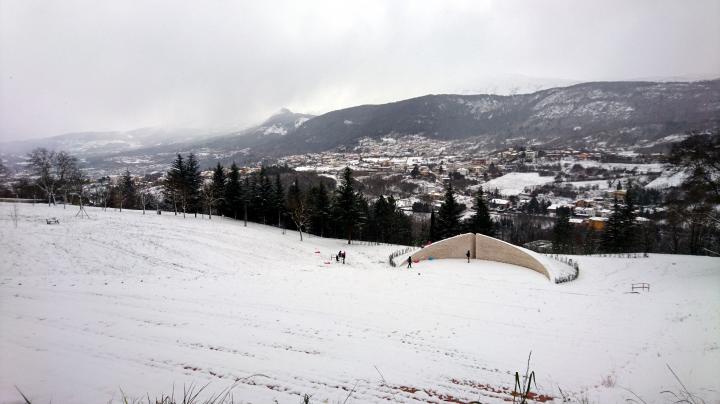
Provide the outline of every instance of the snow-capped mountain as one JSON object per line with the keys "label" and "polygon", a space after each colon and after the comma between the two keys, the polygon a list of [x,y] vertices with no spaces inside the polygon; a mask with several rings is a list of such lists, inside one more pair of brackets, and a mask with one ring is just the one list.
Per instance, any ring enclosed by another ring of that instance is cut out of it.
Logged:
{"label": "snow-capped mountain", "polygon": [[364,105],[331,112],[312,119],[279,142],[258,151],[284,153],[288,151],[320,151],[353,144],[363,137],[379,138],[388,136],[418,134],[437,139],[461,139],[477,137],[490,144],[502,144],[509,139],[549,145],[570,145],[582,147],[609,146],[643,147],[668,136],[681,134],[689,130],[705,130],[720,126],[720,80],[695,82],[607,82],[587,83],[518,95],[431,95],[380,105]]}

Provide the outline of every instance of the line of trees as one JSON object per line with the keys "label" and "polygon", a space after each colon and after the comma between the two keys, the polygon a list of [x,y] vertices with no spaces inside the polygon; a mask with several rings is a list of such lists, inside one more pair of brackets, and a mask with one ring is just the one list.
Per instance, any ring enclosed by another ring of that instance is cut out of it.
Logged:
{"label": "line of trees", "polygon": [[[201,178],[198,160],[193,154],[177,156],[159,187],[163,192],[151,192],[151,185],[158,185],[158,176],[133,177],[127,169],[114,183],[107,176],[91,183],[83,175],[76,158],[67,153],[38,148],[28,154],[28,167],[32,176],[12,179],[9,170],[0,163],[1,194],[28,198],[38,196],[45,197],[50,205],[61,199],[67,203],[79,197],[96,206],[144,210],[152,204],[157,210],[168,209],[182,215],[204,213],[272,225],[320,236],[403,244],[419,244],[469,232],[491,235],[518,245],[541,239],[553,241],[553,249],[559,253],[583,253],[658,252],[720,255],[720,218],[716,212],[720,202],[720,135],[714,134],[694,134],[673,147],[667,160],[687,173],[687,178],[680,186],[663,193],[628,184],[624,201],[615,203],[603,230],[596,230],[591,226],[575,226],[570,223],[570,212],[560,209],[555,219],[536,215],[547,210],[547,201],[540,201],[534,196],[521,212],[501,216],[492,221],[485,199],[492,197],[479,188],[469,212],[457,201],[452,179],[447,185],[442,203],[437,211],[429,201],[417,204],[430,218],[421,219],[403,214],[393,196],[381,195],[373,200],[366,199],[350,168],[344,169],[337,188],[282,167],[264,167],[249,175],[242,174],[236,163],[227,168],[218,163],[214,168],[212,179],[206,182]],[[645,213],[638,206],[659,204],[662,208]],[[637,216],[647,217],[649,221],[639,221]]]}
{"label": "line of trees", "polygon": [[[412,244],[411,219],[403,213],[392,196],[382,196],[371,202],[359,191],[351,169],[345,167],[338,187],[330,191],[321,180],[318,185],[304,184],[288,169],[263,167],[254,173],[243,176],[235,162],[227,170],[219,163],[214,167],[212,180],[206,183],[201,180],[196,158],[191,154],[186,157],[179,155],[175,159],[163,185],[165,201],[178,214],[219,214],[235,219],[277,226],[298,231],[302,240],[304,232],[326,237],[346,238],[349,244],[354,240],[404,244]],[[292,181],[286,187],[287,180]]]}
{"label": "line of trees", "polygon": [[58,195],[62,196],[63,205],[67,203],[69,197],[75,195],[82,196],[83,185],[85,178],[79,167],[77,158],[63,151],[57,152],[48,150],[44,148],[37,148],[28,154],[28,161],[30,170],[35,179],[35,184],[42,192],[47,199],[48,205],[52,205],[56,204]]}
{"label": "line of trees", "polygon": [[491,236],[495,236],[495,224],[490,217],[488,207],[485,201],[482,187],[481,186],[475,195],[471,215],[463,220],[462,217],[465,207],[457,202],[455,196],[455,191],[451,180],[446,187],[443,201],[436,216],[433,209],[431,215],[428,241],[435,241],[468,232],[477,233]]}

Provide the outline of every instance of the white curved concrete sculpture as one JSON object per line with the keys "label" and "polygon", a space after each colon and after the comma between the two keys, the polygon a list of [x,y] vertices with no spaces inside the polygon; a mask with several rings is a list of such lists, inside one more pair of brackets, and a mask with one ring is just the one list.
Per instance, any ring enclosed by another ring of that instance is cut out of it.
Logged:
{"label": "white curved concrete sculpture", "polygon": [[465,258],[468,250],[471,254],[471,258],[506,263],[521,266],[533,270],[542,274],[553,281],[550,271],[537,254],[531,251],[491,237],[480,234],[466,233],[436,242],[411,255],[413,261],[432,259],[457,258]]}

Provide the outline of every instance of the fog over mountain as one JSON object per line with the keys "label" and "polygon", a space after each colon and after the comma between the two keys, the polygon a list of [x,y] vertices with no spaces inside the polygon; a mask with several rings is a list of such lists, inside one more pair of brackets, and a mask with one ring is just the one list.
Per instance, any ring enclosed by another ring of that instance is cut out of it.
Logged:
{"label": "fog over mountain", "polygon": [[116,169],[129,166],[145,170],[164,170],[177,153],[196,153],[204,164],[237,162],[248,163],[302,153],[353,149],[361,139],[419,135],[428,139],[467,140],[481,150],[490,150],[516,144],[546,147],[572,147],[583,149],[623,148],[649,150],[690,131],[714,130],[720,127],[720,79],[710,81],[688,82],[608,82],[586,83],[538,91],[529,94],[497,95],[493,94],[471,95],[448,94],[423,96],[380,105],[362,105],[330,112],[317,116],[282,109],[261,123],[239,131],[210,132],[194,129],[172,130],[148,128],[125,132],[81,133],[18,142],[0,143],[5,157],[17,162],[34,147],[66,150],[83,158],[90,168]]}

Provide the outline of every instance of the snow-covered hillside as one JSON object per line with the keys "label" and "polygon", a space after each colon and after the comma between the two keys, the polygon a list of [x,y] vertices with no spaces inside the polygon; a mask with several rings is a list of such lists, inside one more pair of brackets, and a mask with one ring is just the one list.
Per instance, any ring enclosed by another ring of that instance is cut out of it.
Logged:
{"label": "snow-covered hillside", "polygon": [[525,188],[532,188],[546,184],[554,181],[554,177],[550,176],[541,176],[536,172],[512,172],[493,179],[482,185],[485,192],[492,192],[496,189],[503,195],[509,196],[512,195],[517,195],[523,192]]}
{"label": "snow-covered hillside", "polygon": [[[480,261],[440,260],[417,263],[412,270],[388,267],[386,258],[397,246],[346,245],[342,240],[308,237],[301,243],[297,233],[229,220],[146,214],[88,209],[91,219],[75,219],[76,208],[19,205],[17,229],[11,219],[13,205],[0,203],[0,403],[19,402],[15,384],[34,402],[80,403],[117,401],[121,387],[131,397],[157,394],[193,382],[215,392],[234,384],[235,398],[245,402],[300,403],[303,393],[315,402],[399,402],[466,402],[501,403],[509,399],[515,371],[524,371],[530,350],[539,392],[562,403],[561,391],[577,400],[587,396],[591,402],[623,402],[634,393],[651,403],[663,400],[662,390],[680,390],[666,365],[670,365],[690,390],[710,403],[720,399],[720,258],[660,255],[634,259],[580,257],[581,271],[578,281],[557,285],[535,272],[510,265]],[[633,282],[650,282],[651,291],[629,294]],[[329,261],[331,253],[347,250],[347,264]],[[58,216],[60,225],[47,225],[44,218]]]}

